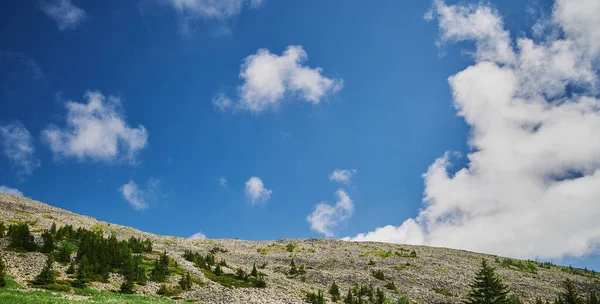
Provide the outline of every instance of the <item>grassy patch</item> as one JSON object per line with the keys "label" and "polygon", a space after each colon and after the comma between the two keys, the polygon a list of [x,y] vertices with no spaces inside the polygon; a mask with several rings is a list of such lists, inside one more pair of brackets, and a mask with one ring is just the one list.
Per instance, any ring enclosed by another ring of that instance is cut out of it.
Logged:
{"label": "grassy patch", "polygon": [[444,273],[445,274],[449,272],[449,270],[444,268],[436,268],[436,272],[437,271],[441,273]]}
{"label": "grassy patch", "polygon": [[568,266],[570,267],[561,267],[561,271],[567,273],[575,275],[588,277],[593,278],[597,278],[599,274],[594,271],[590,271],[586,269],[572,268],[574,267]]}
{"label": "grassy patch", "polygon": [[532,261],[526,261],[514,259],[507,258],[503,258],[499,262],[502,267],[510,269],[528,273],[537,273],[538,267],[536,263]]}
{"label": "grassy patch", "polygon": [[259,254],[266,255],[271,251],[275,250],[279,251],[283,251],[287,250],[287,247],[283,245],[276,244],[272,244],[265,247],[261,247],[257,248],[257,251]]}
{"label": "grassy patch", "polygon": [[66,304],[75,302],[78,303],[117,303],[130,304],[139,303],[143,304],[156,303],[160,304],[165,303],[173,303],[173,301],[157,298],[132,295],[125,295],[111,292],[87,290],[85,292],[81,290],[76,290],[75,294],[83,295],[91,297],[87,300],[79,301],[74,301],[69,299],[61,298],[62,294],[60,292],[56,295],[50,292],[43,291],[29,292],[24,292],[16,290],[6,289],[0,289],[0,303],[7,304]]}
{"label": "grassy patch", "polygon": [[439,288],[433,290],[438,294],[440,294],[446,296],[453,296],[453,294],[449,291],[445,289]]}
{"label": "grassy patch", "polygon": [[6,281],[6,284],[5,288],[12,289],[22,289],[23,287],[16,282],[12,276],[8,275],[7,275],[4,277]]}
{"label": "grassy patch", "polygon": [[91,228],[91,230],[97,233],[102,234],[103,234],[104,230],[104,228],[102,224],[98,223],[94,224]]}

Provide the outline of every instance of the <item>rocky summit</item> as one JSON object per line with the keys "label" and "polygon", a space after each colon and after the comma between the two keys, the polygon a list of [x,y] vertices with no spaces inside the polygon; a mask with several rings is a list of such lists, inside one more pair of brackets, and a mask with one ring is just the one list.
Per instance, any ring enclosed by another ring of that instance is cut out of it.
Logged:
{"label": "rocky summit", "polygon": [[[165,282],[148,281],[144,284],[135,284],[132,291],[137,295],[182,301],[205,303],[306,303],[307,294],[323,292],[326,302],[332,301],[329,291],[334,281],[339,288],[342,302],[349,289],[359,290],[363,286],[382,291],[389,302],[394,303],[405,296],[412,303],[461,303],[484,259],[492,266],[510,289],[524,303],[533,303],[536,298],[553,300],[560,291],[562,281],[570,278],[582,292],[599,290],[598,276],[595,272],[533,261],[524,261],[460,250],[411,245],[367,242],[350,242],[333,239],[285,239],[270,241],[249,241],[233,239],[194,239],[150,234],[133,228],[100,221],[88,216],[80,215],[23,197],[0,193],[0,221],[6,226],[27,223],[36,244],[41,247],[43,242],[42,234],[54,224],[59,228],[68,225],[93,231],[107,238],[114,236],[119,240],[128,240],[133,237],[151,241],[152,251],[138,254],[148,261],[158,260],[164,252],[169,259],[171,270]],[[8,237],[3,236],[1,244],[7,275],[26,291],[38,288],[32,283],[45,265],[49,254],[36,251],[10,250]],[[104,282],[94,281],[87,284],[90,289],[118,292],[125,279],[118,271],[111,271]],[[188,290],[181,290],[175,295],[162,292],[162,296],[156,294],[162,288],[175,286],[188,272],[193,282]],[[66,274],[68,266],[57,262],[54,267],[57,282],[73,282],[76,274]],[[189,255],[209,256],[214,257],[215,265],[202,268]],[[76,295],[73,290],[67,290],[60,296],[75,301],[86,301],[86,295]],[[265,284],[255,286],[246,282],[253,269]]]}

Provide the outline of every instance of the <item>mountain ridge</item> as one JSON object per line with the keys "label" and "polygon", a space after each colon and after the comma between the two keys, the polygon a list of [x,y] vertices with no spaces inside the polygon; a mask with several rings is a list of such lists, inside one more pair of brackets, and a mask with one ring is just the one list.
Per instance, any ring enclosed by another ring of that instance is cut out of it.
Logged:
{"label": "mountain ridge", "polygon": [[[487,259],[516,295],[526,303],[532,303],[536,297],[552,300],[560,289],[561,282],[568,278],[572,279],[582,291],[600,290],[597,273],[578,271],[561,266],[529,262],[462,250],[412,245],[366,242],[350,242],[333,239],[289,239],[254,241],[231,239],[193,239],[157,235],[126,226],[100,221],[90,216],[81,215],[31,199],[13,195],[0,193],[0,221],[7,225],[22,222],[28,223],[37,243],[41,243],[41,233],[55,222],[58,227],[70,225],[100,232],[107,237],[113,235],[122,241],[132,237],[148,239],[152,242],[153,252],[144,254],[148,259],[157,258],[162,251],[183,271],[188,272],[197,280],[191,290],[181,293],[176,299],[198,301],[208,303],[303,303],[307,293],[327,292],[332,283],[336,282],[343,296],[354,284],[371,286],[384,290],[388,299],[396,300],[405,295],[415,303],[461,303],[483,258]],[[260,270],[265,276],[266,288],[230,288],[217,281],[208,273],[183,257],[186,252],[205,254],[214,252],[217,261],[224,260],[227,266],[221,268],[225,274],[233,275],[239,267],[249,273],[254,265],[261,265]],[[38,252],[19,253],[6,250],[7,241],[4,237],[0,244],[7,266],[8,273],[22,286],[27,286],[43,267],[47,256]],[[124,280],[122,275],[112,272],[108,283],[93,282],[90,287],[94,289],[116,291]],[[135,285],[135,293],[154,297],[162,284],[149,282],[144,285]],[[65,266],[57,264],[56,269],[61,280],[69,280]],[[292,259],[298,267],[303,267],[305,274],[290,274],[290,266]],[[176,285],[183,272],[170,276],[166,284]]]}

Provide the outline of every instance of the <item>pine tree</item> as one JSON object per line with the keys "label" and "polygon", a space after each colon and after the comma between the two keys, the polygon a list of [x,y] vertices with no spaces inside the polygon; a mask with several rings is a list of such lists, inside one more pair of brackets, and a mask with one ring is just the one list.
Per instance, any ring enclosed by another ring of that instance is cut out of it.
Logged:
{"label": "pine tree", "polygon": [[50,231],[46,231],[42,234],[43,244],[41,251],[43,253],[49,253],[53,252],[55,248],[54,241],[54,235],[49,232]]}
{"label": "pine tree", "polygon": [[62,243],[58,249],[58,251],[56,257],[56,261],[60,263],[69,263],[71,259],[72,249],[70,245],[65,241],[66,242],[62,242]]}
{"label": "pine tree", "polygon": [[335,281],[334,281],[331,286],[329,290],[330,296],[331,294],[331,300],[334,302],[338,302],[341,298],[341,296],[339,288]]}
{"label": "pine tree", "polygon": [[57,231],[57,227],[55,222],[53,222],[53,224],[51,226],[50,233],[54,236],[56,235]]}
{"label": "pine tree", "polygon": [[54,258],[52,254],[50,254],[47,259],[45,266],[40,273],[36,276],[35,280],[35,284],[40,285],[45,285],[55,283],[56,276],[53,268]]}
{"label": "pine tree", "polygon": [[6,274],[6,266],[2,254],[0,254],[0,288],[5,287],[7,283],[5,278]]}
{"label": "pine tree", "polygon": [[134,289],[134,283],[132,279],[133,278],[126,278],[126,280],[121,284],[120,289],[120,293],[125,294],[133,294],[135,293],[133,289]]}
{"label": "pine tree", "polygon": [[294,262],[294,259],[291,260],[291,261],[289,274],[293,275],[297,274],[297,269]]}
{"label": "pine tree", "polygon": [[187,273],[184,277],[183,275],[180,281],[179,280],[179,285],[180,285],[183,291],[187,291],[191,290],[192,284],[191,276],[189,272],[187,272]]}
{"label": "pine tree", "polygon": [[9,226],[7,235],[10,241],[9,247],[17,249],[22,249],[26,251],[34,251],[38,248],[34,241],[34,237],[31,234],[27,223],[20,223],[18,224],[14,224]]}
{"label": "pine tree", "polygon": [[76,274],[76,278],[73,284],[76,287],[83,288],[87,286],[87,283],[89,283],[91,279],[92,275],[92,269],[90,264],[88,261],[87,255],[84,255],[79,262],[79,263]]}
{"label": "pine tree", "polygon": [[166,279],[168,275],[168,269],[169,261],[165,251],[160,257],[157,261],[156,259],[154,263],[154,268],[152,271],[151,276],[151,280],[153,281],[160,282],[164,282]]}
{"label": "pine tree", "polygon": [[572,280],[568,279],[563,282],[563,291],[559,296],[559,300],[561,304],[584,304],[584,300],[583,299],[579,294]]}
{"label": "pine tree", "polygon": [[469,304],[509,304],[511,303],[507,296],[509,292],[507,287],[495,273],[494,268],[488,265],[486,260],[483,258],[481,268],[471,286],[471,289],[466,299],[462,303]]}
{"label": "pine tree", "polygon": [[259,276],[258,275],[257,268],[256,269],[256,264],[254,261],[252,272],[251,270],[250,276],[255,277]]}

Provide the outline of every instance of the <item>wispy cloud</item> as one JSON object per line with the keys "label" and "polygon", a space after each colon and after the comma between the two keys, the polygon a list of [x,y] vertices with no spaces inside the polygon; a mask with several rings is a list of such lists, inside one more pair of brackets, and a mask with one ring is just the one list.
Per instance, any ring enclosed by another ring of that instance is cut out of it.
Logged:
{"label": "wispy cloud", "polygon": [[35,156],[35,151],[32,137],[30,133],[23,124],[18,121],[14,123],[0,126],[0,146],[2,147],[4,155],[10,160],[16,173],[21,179],[31,175],[34,170],[40,166],[40,161]]}
{"label": "wispy cloud", "polygon": [[600,135],[600,105],[597,73],[600,61],[600,2],[592,0],[559,0],[555,3],[552,18],[541,23],[565,34],[535,40],[520,35],[514,43],[504,26],[499,13],[485,4],[448,5],[439,0],[435,2],[429,17],[439,20],[441,44],[468,39],[475,42],[474,64],[449,78],[457,112],[471,127],[469,142],[472,149],[467,158],[468,164],[456,172],[450,172],[451,154],[447,153],[435,161],[425,174],[424,207],[416,218],[407,220],[399,226],[387,226],[349,239],[422,244],[464,249],[522,258],[557,258],[590,254],[598,248],[600,237]]}
{"label": "wispy cloud", "polygon": [[193,30],[193,25],[197,20],[210,21],[215,21],[220,24],[217,26],[218,34],[228,33],[232,30],[226,25],[226,21],[239,15],[245,7],[252,9],[258,8],[264,4],[265,0],[158,0],[159,3],[165,3],[175,10],[179,15],[181,19],[183,33],[190,34]]}
{"label": "wispy cloud", "polygon": [[266,189],[264,185],[262,180],[257,177],[253,176],[245,183],[245,192],[247,197],[251,200],[252,204],[256,204],[264,202],[270,199],[271,195],[273,191],[269,189]]}
{"label": "wispy cloud", "polygon": [[[342,89],[343,83],[342,79],[329,78],[322,75],[323,70],[318,67],[313,69],[302,64],[308,57],[302,46],[289,46],[282,55],[273,54],[266,49],[259,49],[257,53],[245,58],[241,67],[240,76],[244,82],[238,89],[240,94],[238,102],[234,103],[225,96],[220,93],[213,99],[224,105],[218,109],[234,108],[257,113],[270,109],[279,107],[285,98],[296,98],[312,104],[318,104],[328,97]],[[222,100],[228,100],[225,104]]]}
{"label": "wispy cloud", "polygon": [[143,125],[133,128],[126,123],[124,115],[120,112],[122,103],[119,98],[111,96],[107,98],[99,92],[88,92],[85,96],[87,103],[79,103],[70,101],[65,104],[67,111],[66,121],[67,125],[63,128],[51,125],[42,131],[42,138],[52,151],[55,157],[74,157],[81,161],[85,160],[102,161],[113,161],[119,159],[125,159],[134,163],[137,153],[147,145],[148,134]]}
{"label": "wispy cloud", "polygon": [[207,238],[205,234],[201,232],[198,232],[189,237],[191,239],[203,240]]}
{"label": "wispy cloud", "polygon": [[141,188],[132,180],[120,187],[119,190],[122,194],[125,199],[134,209],[139,210],[143,210],[148,208],[148,201],[156,200],[157,196],[157,192],[159,187],[160,181],[157,179],[150,179],[144,189]]}
{"label": "wispy cloud", "polygon": [[340,183],[349,184],[354,175],[358,172],[354,169],[352,170],[340,169],[336,169],[329,175],[329,179],[332,181],[338,182]]}
{"label": "wispy cloud", "polygon": [[78,27],[78,25],[87,19],[87,16],[84,10],[74,5],[71,0],[50,0],[43,2],[41,8],[45,14],[56,22],[59,30],[65,30],[74,29]]}
{"label": "wispy cloud", "polygon": [[228,182],[226,178],[224,177],[219,177],[218,180],[220,186],[226,188],[227,186],[227,182]]}
{"label": "wispy cloud", "polygon": [[17,189],[13,188],[11,188],[4,186],[0,186],[0,193],[4,193],[16,195],[21,196],[23,196],[23,193]]}
{"label": "wispy cloud", "polygon": [[335,205],[331,206],[324,202],[317,204],[314,210],[307,218],[307,220],[310,224],[312,230],[319,232],[328,237],[333,237],[335,234],[334,229],[348,220],[349,220],[352,215],[354,210],[354,206],[353,202],[347,193],[343,189],[339,189],[336,193],[338,199]]}

